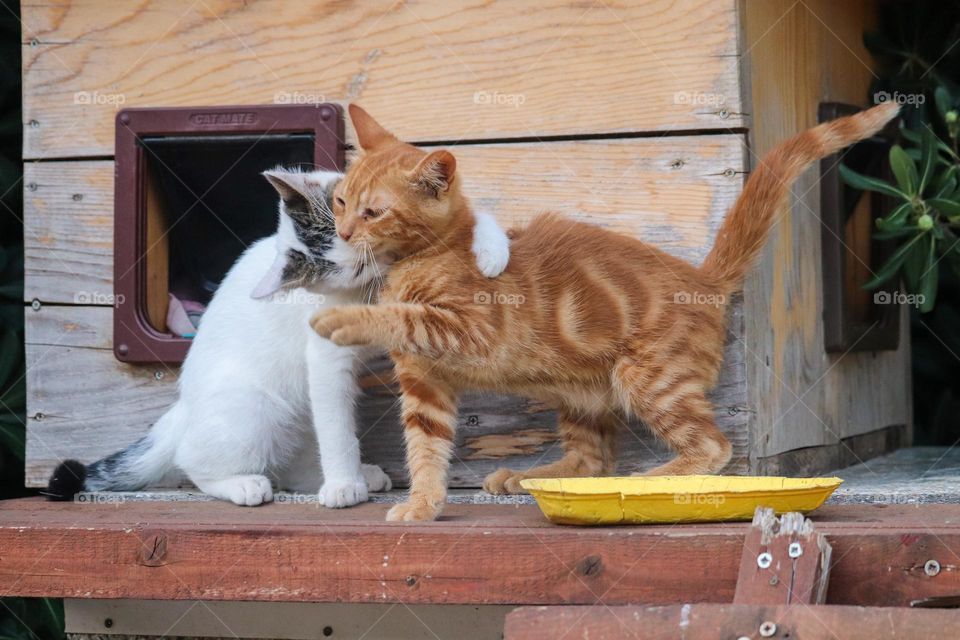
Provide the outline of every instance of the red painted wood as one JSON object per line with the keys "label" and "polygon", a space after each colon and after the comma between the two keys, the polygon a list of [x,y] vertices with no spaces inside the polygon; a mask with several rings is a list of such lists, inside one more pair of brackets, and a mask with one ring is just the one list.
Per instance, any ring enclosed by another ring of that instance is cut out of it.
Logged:
{"label": "red painted wood", "polygon": [[[3,595],[116,598],[439,603],[591,604],[731,602],[748,523],[697,525],[581,528],[550,525],[532,505],[450,505],[443,519],[432,523],[384,523],[387,505],[371,504],[335,511],[304,504],[276,504],[247,509],[220,502],[131,502],[120,504],[51,503],[30,499],[0,502],[0,591]],[[918,598],[960,594],[956,549],[960,549],[960,506],[928,505],[917,507],[829,507],[812,516],[835,548],[828,603],[901,605]],[[923,564],[933,557],[944,569],[934,578],[923,573]]]}
{"label": "red painted wood", "polygon": [[797,640],[815,640],[863,638],[875,640],[955,640],[960,637],[960,612],[945,610],[814,605],[810,606],[709,604],[695,604],[663,607],[626,606],[608,607],[525,607],[509,613],[506,620],[504,640],[553,640],[583,638],[594,640],[620,640],[633,638],[647,640],[708,640],[764,637],[759,631],[764,623],[775,625],[770,637]]}

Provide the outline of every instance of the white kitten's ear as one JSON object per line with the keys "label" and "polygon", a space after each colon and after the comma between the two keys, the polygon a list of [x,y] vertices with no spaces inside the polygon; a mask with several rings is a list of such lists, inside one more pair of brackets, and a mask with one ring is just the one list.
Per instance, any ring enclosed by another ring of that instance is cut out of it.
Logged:
{"label": "white kitten's ear", "polygon": [[308,202],[308,189],[305,180],[305,176],[302,172],[288,171],[281,169],[273,169],[261,173],[275,189],[280,197],[288,207],[302,208]]}
{"label": "white kitten's ear", "polygon": [[476,213],[472,249],[479,269],[484,276],[491,278],[499,276],[508,265],[510,256],[509,238],[492,215],[485,213]]}
{"label": "white kitten's ear", "polygon": [[263,277],[250,294],[251,298],[258,299],[266,298],[279,291],[283,284],[283,276],[284,270],[287,264],[287,256],[283,253],[278,252],[274,261],[268,271]]}

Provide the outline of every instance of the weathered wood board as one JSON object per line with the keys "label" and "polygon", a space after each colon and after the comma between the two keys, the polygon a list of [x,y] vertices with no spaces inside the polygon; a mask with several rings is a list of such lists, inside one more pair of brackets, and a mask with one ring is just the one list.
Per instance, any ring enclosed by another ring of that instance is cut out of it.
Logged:
{"label": "weathered wood board", "polygon": [[[112,316],[110,307],[42,305],[39,310],[26,309],[27,400],[28,426],[26,477],[27,486],[44,486],[54,466],[67,457],[89,462],[117,450],[142,436],[175,399],[177,369],[162,365],[144,366],[117,362],[112,351]],[[558,458],[562,453],[554,431],[555,418],[547,408],[523,399],[475,393],[462,398],[455,456],[450,473],[451,487],[480,487],[486,474],[501,466],[526,468]],[[396,385],[392,383],[388,359],[371,362],[360,380],[366,394],[361,402],[358,428],[364,459],[382,465],[398,487],[407,485]],[[751,414],[746,409],[744,354],[737,337],[742,331],[739,300],[732,310],[726,360],[719,385],[713,394],[719,424],[734,445],[734,459],[727,471],[746,474],[748,467],[747,423]],[[621,437],[620,472],[628,474],[665,462],[673,454],[653,439],[643,426],[633,422],[623,425]]]}
{"label": "weathered wood board", "polygon": [[[819,171],[813,167],[795,184],[789,205],[784,205],[757,267],[752,270],[744,289],[750,404],[758,410],[753,437],[755,456],[766,457],[806,447],[836,445],[844,438],[895,425],[911,425],[909,323],[904,312],[899,349],[895,351],[828,354],[824,348]],[[869,0],[836,3],[828,0],[795,3],[790,0],[742,1],[741,12],[744,34],[744,76],[751,79],[753,125],[748,166],[756,166],[761,156],[790,135],[817,124],[817,105],[822,101],[835,101],[864,106],[872,76],[869,66],[872,59],[862,44],[862,32],[871,22],[875,4]]]}
{"label": "weathered wood board", "polygon": [[405,139],[418,141],[509,138],[623,132],[742,128],[735,0],[655,0],[591,5],[571,0],[550,0],[522,10],[514,2],[400,3],[387,0],[360,3],[209,0],[192,5],[174,0],[111,4],[109,11],[96,2],[26,0],[22,5],[24,87],[24,157],[33,159],[113,155],[113,119],[119,107],[290,103],[357,100]]}
{"label": "weathered wood board", "polygon": [[[743,183],[744,136],[734,134],[625,140],[451,146],[458,159],[465,191],[477,209],[493,212],[504,225],[521,223],[545,209],[558,211],[637,236],[679,256],[698,262],[704,257],[728,207],[736,197]],[[110,304],[113,291],[113,161],[80,161],[76,162],[33,162],[25,164],[25,300],[38,299],[45,303]]]}
{"label": "weathered wood board", "polygon": [[[225,502],[160,502],[50,503],[37,499],[0,501],[0,587],[4,594],[27,597],[137,598],[143,599],[478,604],[588,604],[673,604],[732,601],[748,523],[597,527],[551,526],[534,505],[449,505],[440,521],[425,523],[384,523],[388,504],[365,504],[334,511],[307,504],[279,503],[244,509]],[[832,543],[835,557],[827,603],[840,605],[907,606],[913,600],[956,595],[960,590],[960,576],[951,569],[960,540],[960,505],[825,506],[816,511],[817,527]],[[923,566],[933,558],[944,568],[935,576],[926,575]]]}

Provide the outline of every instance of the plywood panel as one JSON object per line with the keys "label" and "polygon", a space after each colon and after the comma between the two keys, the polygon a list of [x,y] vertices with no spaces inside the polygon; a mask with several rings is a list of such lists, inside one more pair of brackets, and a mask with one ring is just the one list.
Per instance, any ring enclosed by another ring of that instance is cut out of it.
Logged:
{"label": "plywood panel", "polygon": [[301,2],[212,0],[196,3],[162,0],[104,5],[96,0],[26,0],[22,5],[23,30],[24,158],[55,158],[112,155],[114,116],[119,107],[290,103],[357,100],[407,140],[473,140],[595,133],[737,128],[742,127],[735,0],[656,0],[585,3],[574,0],[550,0],[522,8],[510,0],[410,3],[385,0],[353,3],[318,0]]}
{"label": "plywood panel", "polygon": [[[43,486],[54,466],[65,457],[89,462],[125,446],[144,434],[175,398],[176,370],[163,366],[137,366],[118,362],[112,352],[112,311],[110,307],[43,306],[37,311],[26,309],[28,420],[26,478],[27,486]],[[472,394],[462,398],[455,460],[451,468],[451,486],[478,487],[485,475],[502,465],[525,468],[558,458],[561,452],[554,433],[555,416],[544,407],[520,398]],[[395,385],[382,382],[391,378],[386,359],[369,364],[360,381],[366,393],[361,405],[359,430],[365,459],[382,465],[398,486],[405,486],[404,452]],[[747,472],[747,428],[750,412],[745,409],[745,373],[741,338],[742,324],[739,300],[732,311],[726,358],[719,385],[712,395],[717,405],[717,421],[734,444],[734,459],[727,471],[734,473]],[[620,472],[630,473],[649,468],[669,458],[670,454],[652,439],[641,425],[631,423],[622,429]]]}
{"label": "plywood panel", "polygon": [[[790,205],[784,206],[760,261],[744,288],[750,403],[757,410],[754,454],[761,457],[806,447],[837,444],[841,439],[889,426],[910,424],[909,340],[905,315],[899,350],[871,353],[826,354],[824,347],[822,282],[819,174],[811,169],[796,183]],[[839,3],[823,0],[796,3],[791,0],[747,0],[741,3],[745,37],[741,48],[749,54],[753,123],[750,165],[755,166],[764,152],[790,135],[817,124],[817,104],[827,100],[865,106],[871,78],[870,57],[862,45],[862,32],[871,23],[874,2],[864,0]]]}
{"label": "plywood panel", "polygon": [[[541,210],[555,210],[643,238],[679,256],[699,262],[706,253],[728,207],[740,191],[744,158],[744,136],[737,134],[621,140],[453,146],[465,184],[464,189],[476,208],[494,212],[504,225],[524,221]],[[79,161],[75,162],[34,162],[25,164],[25,228],[26,258],[25,298],[57,303],[111,304],[113,269],[113,163],[108,161]]]}

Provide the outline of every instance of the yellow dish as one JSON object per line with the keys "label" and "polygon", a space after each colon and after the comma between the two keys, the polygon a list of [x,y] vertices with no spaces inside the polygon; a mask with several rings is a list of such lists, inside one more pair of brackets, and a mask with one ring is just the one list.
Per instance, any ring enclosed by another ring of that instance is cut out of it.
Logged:
{"label": "yellow dish", "polygon": [[561,524],[597,525],[643,523],[671,523],[751,520],[757,506],[773,508],[777,512],[809,512],[819,507],[843,481],[839,478],[800,478],[736,476],[636,476],[632,477],[533,479],[521,480],[521,485],[533,495],[542,511],[550,521]]}

